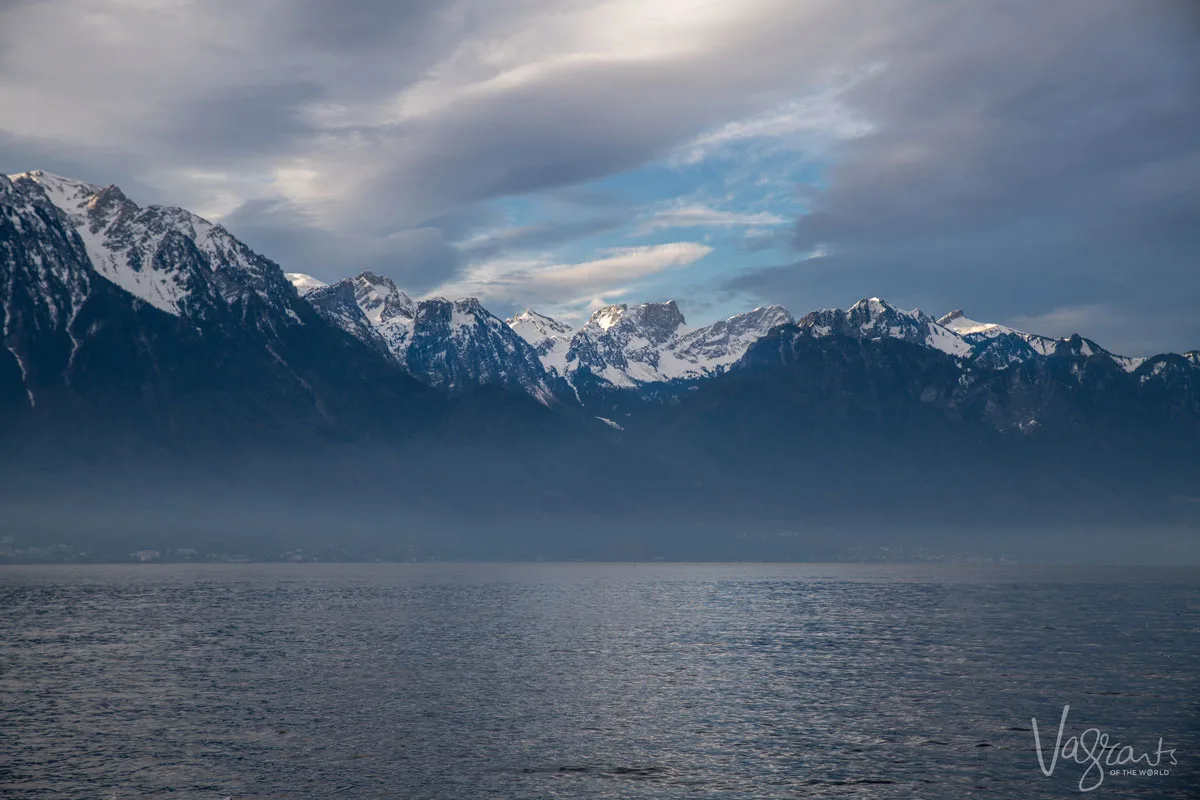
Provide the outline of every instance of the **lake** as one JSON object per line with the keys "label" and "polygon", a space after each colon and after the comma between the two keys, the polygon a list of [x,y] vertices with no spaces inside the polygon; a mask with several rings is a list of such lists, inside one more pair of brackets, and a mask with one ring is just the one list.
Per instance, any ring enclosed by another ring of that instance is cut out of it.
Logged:
{"label": "lake", "polygon": [[[1200,569],[983,566],[623,564],[349,564],[0,566],[0,795],[15,800],[30,798],[739,798],[1200,797]],[[1086,752],[1100,735],[1140,761],[1097,769]],[[1043,751],[1044,775],[1031,726],[1036,717]]]}

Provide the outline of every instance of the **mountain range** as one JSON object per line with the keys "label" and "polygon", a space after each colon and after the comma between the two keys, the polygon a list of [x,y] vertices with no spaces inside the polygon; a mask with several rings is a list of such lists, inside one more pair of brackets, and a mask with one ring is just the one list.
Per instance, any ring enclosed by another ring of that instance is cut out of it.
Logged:
{"label": "mountain range", "polygon": [[[222,227],[179,208],[136,205],[115,186],[101,187],[37,171],[0,177],[0,402],[5,506],[12,518],[48,522],[59,512],[108,519],[105,536],[127,523],[126,497],[168,519],[268,519],[277,507],[337,509],[335,525],[370,518],[360,535],[374,541],[438,542],[452,552],[594,554],[726,552],[733,526],[826,525],[837,519],[946,524],[965,519],[992,527],[1068,519],[1195,522],[1200,491],[1200,352],[1127,358],[1077,335],[1062,340],[969,319],[959,310],[936,318],[873,298],[796,317],[781,306],[760,307],[705,326],[690,327],[675,301],[605,306],[578,328],[531,310],[502,321],[474,298],[411,298],[386,277],[369,272],[328,285],[259,256]],[[564,540],[550,532],[565,525],[586,533]],[[214,497],[232,498],[224,515],[212,511]]]}

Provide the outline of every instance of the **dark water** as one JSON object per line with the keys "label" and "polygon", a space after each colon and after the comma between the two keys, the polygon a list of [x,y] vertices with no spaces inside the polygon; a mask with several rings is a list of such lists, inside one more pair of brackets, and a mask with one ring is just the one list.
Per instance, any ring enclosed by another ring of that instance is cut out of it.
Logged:
{"label": "dark water", "polygon": [[[433,798],[854,797],[859,798],[1200,797],[1200,572],[1193,570],[1085,570],[962,567],[626,565],[413,565],[78,566],[0,568],[0,796],[7,798]],[[1063,739],[1093,726],[1139,751],[1175,748],[1177,763],[1166,776],[1109,776],[1086,796],[1077,787],[1086,766],[1060,759],[1051,778],[1040,773],[1029,721],[1037,716],[1049,758],[1064,703],[1072,707]]]}

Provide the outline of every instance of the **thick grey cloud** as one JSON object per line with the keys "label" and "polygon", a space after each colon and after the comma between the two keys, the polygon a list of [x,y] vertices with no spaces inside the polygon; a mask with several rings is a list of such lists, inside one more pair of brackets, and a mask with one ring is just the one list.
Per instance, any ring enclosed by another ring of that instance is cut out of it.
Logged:
{"label": "thick grey cloud", "polygon": [[304,211],[283,198],[248,201],[221,221],[255,250],[267,254],[289,271],[307,273],[329,283],[367,270],[392,276],[408,290],[417,294],[431,289],[461,271],[464,262],[462,253],[448,242],[440,229],[428,226],[406,229],[386,237],[366,238],[347,236],[324,228],[308,217]]}
{"label": "thick grey cloud", "polygon": [[305,146],[319,131],[303,117],[304,108],[324,97],[323,89],[313,82],[295,81],[261,86],[238,86],[205,94],[184,96],[177,99],[165,110],[159,136],[176,148],[186,151],[194,164],[213,164],[227,167],[266,156],[302,153]]}
{"label": "thick grey cloud", "polygon": [[856,86],[844,99],[873,121],[874,133],[841,144],[825,190],[815,196],[812,213],[797,220],[794,243],[801,251],[819,247],[829,255],[733,278],[726,286],[803,306],[844,304],[863,294],[876,294],[941,312],[963,303],[972,317],[1047,325],[1047,333],[1068,334],[1073,326],[1112,347],[1137,353],[1200,345],[1200,113],[1200,43],[1181,4],[1090,1],[1052,3],[1014,2],[941,12],[888,48],[886,70]]}
{"label": "thick grey cloud", "polygon": [[365,48],[392,47],[410,49],[419,47],[432,26],[431,22],[446,5],[438,0],[295,0],[280,30],[282,40],[302,46],[307,44],[334,51],[360,51]]}

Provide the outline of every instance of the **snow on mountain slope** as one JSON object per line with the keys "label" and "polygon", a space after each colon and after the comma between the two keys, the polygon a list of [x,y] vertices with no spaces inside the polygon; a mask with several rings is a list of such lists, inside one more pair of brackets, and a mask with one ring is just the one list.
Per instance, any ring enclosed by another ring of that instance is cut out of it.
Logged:
{"label": "snow on mountain slope", "polygon": [[615,387],[631,388],[643,383],[670,380],[669,376],[660,371],[660,363],[669,343],[678,336],[689,332],[682,314],[673,300],[662,303],[647,303],[631,307],[625,304],[611,305],[596,310],[583,327],[572,339],[568,350],[566,371],[569,379],[583,370]]}
{"label": "snow on mountain slope", "polygon": [[506,320],[506,324],[532,346],[547,371],[560,376],[566,373],[567,357],[573,333],[572,328],[568,325],[536,312],[530,308],[520,314]]}
{"label": "snow on mountain slope", "polygon": [[234,427],[269,414],[327,424],[340,414],[371,406],[376,392],[382,396],[414,386],[387,362],[370,354],[321,322],[316,312],[298,296],[278,266],[248,249],[219,227],[176,208],[138,208],[113,187],[103,189],[39,172],[0,178],[0,403],[6,410],[22,404],[36,414],[107,414],[107,408],[132,425],[188,425],[187,419],[210,416]]}
{"label": "snow on mountain slope", "polygon": [[[122,216],[125,197],[114,187],[106,189],[39,171],[9,176],[14,181],[26,179],[42,185],[50,201],[66,215],[82,239],[93,267],[103,276],[128,292],[161,310],[174,315],[180,315],[179,301],[187,296],[186,276],[176,270],[143,264],[141,249],[134,249],[128,240],[118,244],[110,242],[109,230]],[[158,245],[159,241],[143,242],[147,250]]]}
{"label": "snow on mountain slope", "polygon": [[389,351],[402,363],[406,363],[408,346],[412,339],[419,309],[416,303],[405,293],[398,290],[390,279],[366,271],[353,279],[355,303],[381,338]]}
{"label": "snow on mountain slope", "polygon": [[1075,336],[1064,340],[1023,332],[998,324],[980,322],[966,317],[961,310],[956,310],[936,320],[918,310],[902,311],[877,298],[862,299],[845,312],[836,309],[811,312],[797,323],[813,335],[820,336],[836,334],[857,338],[894,338],[928,347],[996,369],[1002,369],[1040,357],[1073,356],[1085,357],[1102,356],[1110,358],[1128,372],[1135,370],[1145,360],[1112,354],[1090,340]]}
{"label": "snow on mountain slope", "polygon": [[70,331],[90,291],[91,275],[81,243],[64,228],[56,210],[42,191],[32,190],[28,183],[16,184],[0,174],[0,335],[0,373],[9,357],[17,370],[20,387],[30,408],[37,408],[36,387],[40,379],[38,351],[47,349],[33,343],[45,336],[66,330],[70,345],[68,362],[73,361],[79,343]]}
{"label": "snow on mountain slope", "polygon": [[752,343],[768,333],[772,328],[792,321],[791,315],[781,306],[758,308],[700,328],[689,328],[675,301],[630,306],[623,304],[607,306],[595,311],[584,326],[573,334],[567,325],[530,310],[508,320],[508,324],[534,346],[548,371],[573,379],[582,370],[613,387],[631,388],[650,383],[695,378],[719,374],[740,358]]}
{"label": "snow on mountain slope", "polygon": [[797,324],[813,336],[839,335],[857,339],[893,338],[938,350],[957,357],[970,357],[972,347],[957,333],[941,325],[931,317],[918,310],[906,311],[897,309],[885,301],[874,297],[861,300],[846,310],[830,309],[811,312],[799,320]]}
{"label": "snow on mountain slope", "polygon": [[302,297],[313,291],[329,285],[324,282],[309,275],[301,273],[285,273],[285,276]]}
{"label": "snow on mountain slope", "polygon": [[533,347],[506,323],[488,312],[473,298],[452,301],[437,297],[417,302],[398,289],[389,278],[368,272],[309,292],[305,297],[327,320],[394,359],[422,382],[452,391],[462,391],[478,385],[499,385],[529,394],[544,402],[550,402],[555,393]]}
{"label": "snow on mountain slope", "polygon": [[[139,313],[157,310],[185,319],[196,330],[209,323],[230,330],[250,325],[275,350],[280,326],[315,322],[314,310],[426,383],[457,391],[481,384],[500,384],[546,399],[574,389],[584,403],[581,387],[639,389],[656,383],[703,378],[724,372],[772,329],[794,321],[782,306],[763,307],[703,327],[691,328],[674,301],[601,307],[579,330],[530,310],[502,322],[472,299],[414,301],[384,277],[367,273],[329,285],[302,273],[283,273],[279,266],[250,250],[221,227],[179,208],[136,205],[115,186],[103,187],[38,171],[0,178],[0,251],[7,271],[0,278],[5,347],[0,349],[0,377],[19,374],[29,392],[39,387],[37,353],[13,331],[53,331],[65,340],[66,375],[87,331],[72,325],[81,307],[97,296],[118,296]],[[1082,336],[1056,339],[968,318],[959,310],[935,320],[919,311],[901,311],[879,298],[865,298],[846,310],[813,311],[795,324],[809,336],[841,335],[859,339],[896,338],[998,370],[1039,358],[1109,359],[1143,380],[1156,380],[1155,361],[1114,355]],[[1195,352],[1172,358],[1171,368],[1186,372],[1200,364]]]}
{"label": "snow on mountain slope", "polygon": [[957,309],[939,319],[938,323],[974,343],[987,339],[992,339],[1011,335],[1022,338],[1038,355],[1051,355],[1055,351],[1058,341],[1050,337],[1022,332],[1000,324],[979,322],[966,317],[961,309]]}
{"label": "snow on mountain slope", "polygon": [[1016,333],[1013,329],[994,323],[982,323],[966,317],[961,309],[957,309],[936,320],[939,324],[953,331],[961,336],[978,335],[992,337],[1008,333]]}
{"label": "snow on mountain slope", "polygon": [[452,301],[441,297],[418,302],[416,321],[407,357],[409,369],[416,375],[422,376],[432,385],[455,390],[477,385],[500,385],[527,393],[544,403],[552,401],[553,392],[545,371],[532,347],[501,320],[482,307],[476,298],[468,298]]}
{"label": "snow on mountain slope", "polygon": [[980,363],[997,369],[1024,362],[1036,356],[1079,356],[1086,357],[1101,355],[1111,358],[1127,372],[1135,371],[1146,359],[1121,356],[1111,353],[1090,340],[1078,336],[1060,339],[1019,331],[1009,327],[993,323],[981,323],[966,317],[962,310],[955,310],[939,319],[938,323],[961,336],[971,345],[974,359]]}
{"label": "snow on mountain slope", "polygon": [[667,349],[666,356],[659,364],[663,374],[675,378],[693,378],[720,373],[741,358],[749,347],[779,325],[789,324],[794,321],[792,316],[783,306],[773,305],[752,310],[685,333],[672,342]]}
{"label": "snow on mountain slope", "polygon": [[10,176],[14,184],[28,183],[40,187],[49,201],[61,211],[82,240],[92,267],[97,273],[130,294],[171,315],[202,314],[211,303],[229,304],[250,302],[252,296],[298,323],[299,318],[289,304],[285,278],[278,266],[255,253],[221,227],[178,207],[139,207],[113,185],[104,188],[37,170]]}

